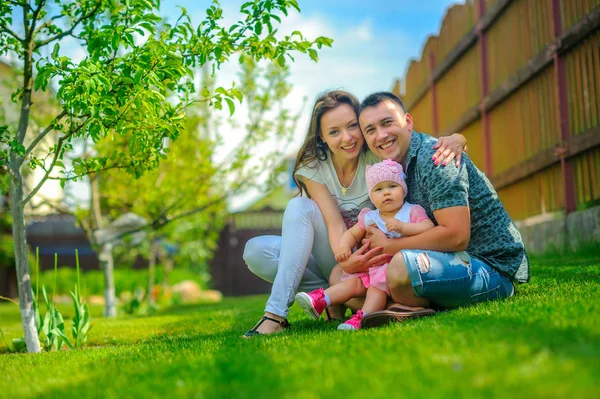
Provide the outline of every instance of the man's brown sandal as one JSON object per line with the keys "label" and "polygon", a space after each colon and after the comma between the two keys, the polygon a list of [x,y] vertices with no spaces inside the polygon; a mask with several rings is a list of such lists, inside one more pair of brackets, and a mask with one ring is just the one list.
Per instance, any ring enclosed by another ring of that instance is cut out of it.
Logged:
{"label": "man's brown sandal", "polygon": [[280,325],[283,329],[287,329],[291,327],[291,324],[287,321],[289,320],[285,319],[282,321],[266,316],[263,316],[255,326],[244,334],[244,337],[248,338],[251,337],[258,335],[266,335],[257,331],[257,330],[266,320],[271,321],[276,323]]}
{"label": "man's brown sandal", "polygon": [[401,307],[395,307],[393,306],[387,310],[378,311],[370,313],[363,317],[361,321],[361,328],[371,328],[389,324],[395,322],[401,322],[409,319],[434,315],[437,311],[427,308],[413,310]]}

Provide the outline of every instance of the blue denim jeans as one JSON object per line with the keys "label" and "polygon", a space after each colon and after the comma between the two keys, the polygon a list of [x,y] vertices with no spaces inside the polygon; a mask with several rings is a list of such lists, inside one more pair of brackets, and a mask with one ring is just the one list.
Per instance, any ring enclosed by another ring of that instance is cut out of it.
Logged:
{"label": "blue denim jeans", "polygon": [[402,251],[413,288],[417,296],[427,298],[437,307],[449,309],[484,301],[505,298],[513,296],[515,291],[513,283],[505,276],[501,274],[483,261],[464,252],[448,253],[418,250],[404,250]]}
{"label": "blue denim jeans", "polygon": [[330,286],[328,280],[332,269],[337,263],[330,246],[326,226],[320,210],[315,202],[307,198],[301,197],[295,197],[289,203],[284,214],[282,228],[282,236],[259,236],[248,241],[245,247],[243,257],[250,271],[265,280],[273,283],[271,293],[267,303],[265,311],[284,317],[289,314],[289,306],[293,305],[295,294],[299,291],[311,291],[321,287],[326,288]]}

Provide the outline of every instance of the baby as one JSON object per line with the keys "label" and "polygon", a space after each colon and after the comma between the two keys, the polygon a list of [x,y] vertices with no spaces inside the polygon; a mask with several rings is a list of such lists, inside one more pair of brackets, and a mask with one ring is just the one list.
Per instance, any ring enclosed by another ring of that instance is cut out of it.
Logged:
{"label": "baby", "polygon": [[[408,191],[402,166],[390,159],[366,167],[366,178],[370,199],[377,209],[373,210],[366,208],[362,210],[358,218],[358,223],[344,233],[335,252],[336,261],[345,262],[351,254],[351,249],[360,244],[366,233],[366,226],[376,226],[390,238],[397,238],[419,234],[434,227],[433,223],[427,216],[423,207],[403,201]],[[343,273],[342,282],[325,290],[321,288],[308,293],[301,292],[296,295],[296,301],[310,317],[318,319],[326,307],[342,304],[353,298],[367,296],[363,307],[347,321],[339,325],[338,330],[358,330],[363,316],[374,311],[384,310],[389,292],[387,287],[386,278],[387,263],[380,266],[372,267],[366,272],[351,274]]]}

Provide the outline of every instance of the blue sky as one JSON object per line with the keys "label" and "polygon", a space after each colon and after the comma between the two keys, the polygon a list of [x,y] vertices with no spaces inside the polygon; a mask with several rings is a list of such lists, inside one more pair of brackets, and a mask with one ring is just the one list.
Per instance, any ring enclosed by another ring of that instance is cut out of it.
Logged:
{"label": "blue sky", "polygon": [[[298,0],[302,10],[300,14],[293,12],[283,24],[282,31],[290,31],[297,28],[310,37],[324,35],[334,39],[333,48],[322,50],[318,65],[304,59],[291,66],[292,74],[291,81],[312,101],[319,92],[329,89],[340,88],[350,91],[359,97],[363,97],[373,91],[390,89],[395,79],[404,75],[411,58],[418,58],[428,35],[438,32],[444,15],[448,7],[461,1],[441,0],[416,1],[412,0]],[[185,7],[192,16],[195,23],[200,21],[209,2],[193,0],[179,1],[172,0],[163,2],[165,15],[178,15],[175,3]],[[239,6],[243,1],[227,0],[222,2],[227,20],[235,18]]]}

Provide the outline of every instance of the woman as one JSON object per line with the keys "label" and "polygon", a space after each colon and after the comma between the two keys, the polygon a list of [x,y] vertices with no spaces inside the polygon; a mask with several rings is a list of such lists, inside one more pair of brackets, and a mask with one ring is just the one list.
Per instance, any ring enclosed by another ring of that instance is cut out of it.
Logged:
{"label": "woman", "polygon": [[[333,255],[343,233],[355,224],[361,209],[367,207],[373,209],[368,193],[365,177],[365,167],[380,160],[368,150],[359,126],[357,114],[359,101],[349,93],[335,90],[324,94],[317,99],[313,109],[306,138],[297,156],[293,177],[300,190],[300,195],[289,202],[283,217],[282,236],[260,236],[247,241],[243,257],[251,272],[273,284],[263,317],[244,337],[279,332],[290,326],[286,318],[297,291],[310,291],[322,287],[328,287],[332,269],[337,263]],[[433,161],[446,164],[456,156],[458,164],[466,141],[461,134],[439,139]],[[347,262],[361,262],[368,260],[369,265],[377,265],[389,260],[389,255],[381,253],[382,248],[368,249],[368,242],[350,256]]]}

